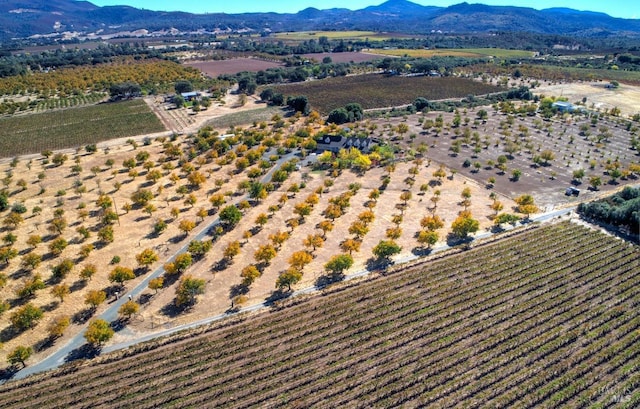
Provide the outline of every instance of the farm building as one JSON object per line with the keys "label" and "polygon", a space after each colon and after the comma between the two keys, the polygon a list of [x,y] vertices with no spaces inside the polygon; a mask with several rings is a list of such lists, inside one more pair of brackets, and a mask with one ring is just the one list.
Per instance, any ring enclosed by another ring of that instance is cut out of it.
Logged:
{"label": "farm building", "polygon": [[198,99],[201,95],[199,92],[192,91],[194,92],[189,92],[181,93],[181,95],[184,99],[186,101],[190,101]]}
{"label": "farm building", "polygon": [[348,149],[352,147],[359,149],[361,152],[365,153],[369,152],[373,141],[369,138],[350,137],[339,135],[326,135],[317,141],[317,151],[330,151],[336,153],[343,149]]}
{"label": "farm building", "polygon": [[558,111],[563,112],[568,112],[570,113],[575,111],[578,109],[574,105],[568,102],[564,101],[557,101],[552,104],[552,106],[558,109]]}

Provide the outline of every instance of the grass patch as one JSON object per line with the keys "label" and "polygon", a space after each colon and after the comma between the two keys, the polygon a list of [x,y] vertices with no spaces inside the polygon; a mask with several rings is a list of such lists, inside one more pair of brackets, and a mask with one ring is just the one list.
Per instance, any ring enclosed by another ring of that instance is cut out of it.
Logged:
{"label": "grass patch", "polygon": [[239,126],[251,124],[255,122],[270,121],[274,114],[279,114],[283,117],[283,112],[282,108],[270,106],[264,108],[239,112],[225,115],[218,118],[213,119],[206,122],[205,126],[210,126],[217,129],[229,128]]}
{"label": "grass patch", "polygon": [[49,149],[53,150],[88,145],[111,139],[160,132],[166,130],[160,121],[143,100],[132,100],[116,103],[108,103],[85,107],[0,119],[0,152],[2,157],[9,157],[22,154],[37,153]]}
{"label": "grass patch", "polygon": [[378,74],[331,78],[325,80],[308,82],[272,87],[277,91],[288,96],[301,95],[307,96],[312,108],[323,114],[327,114],[332,110],[353,102],[358,103],[365,109],[392,107],[410,104],[418,97],[423,97],[429,100],[438,100],[450,98],[462,98],[470,94],[479,95],[500,91],[501,89],[494,86],[466,79],[450,77],[437,78],[424,76],[416,77],[404,77],[398,76],[390,77]]}

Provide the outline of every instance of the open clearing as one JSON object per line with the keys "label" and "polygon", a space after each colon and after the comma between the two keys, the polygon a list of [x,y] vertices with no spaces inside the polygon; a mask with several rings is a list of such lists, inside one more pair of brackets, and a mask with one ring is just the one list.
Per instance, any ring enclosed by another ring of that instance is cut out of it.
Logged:
{"label": "open clearing", "polygon": [[331,53],[317,53],[303,54],[302,56],[308,59],[317,61],[318,62],[322,62],[324,58],[329,57],[333,63],[358,63],[372,61],[381,59],[381,56],[373,54],[361,52],[343,52],[337,53],[333,52]]}
{"label": "open clearing", "polygon": [[560,96],[568,98],[570,102],[575,103],[582,102],[583,98],[586,98],[585,106],[590,109],[602,112],[608,111],[615,107],[619,108],[623,116],[631,116],[640,113],[640,86],[635,86],[622,83],[618,89],[609,89],[605,87],[606,82],[570,82],[572,83],[551,84],[545,83],[533,90],[536,94]]}
{"label": "open clearing", "polygon": [[224,74],[236,74],[243,71],[256,72],[272,68],[283,67],[283,64],[271,61],[267,61],[255,58],[233,58],[224,60],[212,61],[186,62],[183,64],[200,70],[205,74],[213,78],[217,77]]}
{"label": "open clearing", "polygon": [[640,300],[636,287],[640,272],[640,251],[636,246],[567,221],[522,232],[504,240],[371,279],[364,283],[352,283],[328,290],[323,296],[294,300],[291,305],[254,316],[242,316],[201,336],[163,346],[141,345],[127,351],[0,386],[0,405],[4,408],[65,408],[81,404],[86,407],[109,406],[151,408],[167,405],[226,408],[269,407],[487,407],[581,407],[590,405],[636,407],[640,402],[640,373],[637,362],[640,351]]}

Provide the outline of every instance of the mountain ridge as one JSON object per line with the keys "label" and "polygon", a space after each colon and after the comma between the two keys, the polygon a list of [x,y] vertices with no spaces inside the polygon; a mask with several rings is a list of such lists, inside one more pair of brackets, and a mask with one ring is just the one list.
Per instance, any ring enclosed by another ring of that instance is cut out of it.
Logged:
{"label": "mountain ridge", "polygon": [[280,31],[347,30],[391,31],[413,34],[426,34],[432,32],[459,33],[482,33],[500,31],[516,32],[525,31],[543,34],[571,35],[584,37],[599,36],[622,36],[640,37],[640,20],[615,18],[603,13],[558,7],[540,10],[516,6],[494,6],[479,4],[460,3],[447,7],[425,6],[406,0],[389,0],[383,3],[358,10],[335,8],[322,10],[310,7],[295,13],[250,13],[236,14],[218,13],[196,14],[184,12],[165,12],[140,9],[128,6],[97,6],[88,1],[64,0],[4,0],[0,5],[0,40],[38,35],[60,36],[64,33],[109,33],[140,30],[159,31],[171,29],[186,32],[199,30],[212,31],[231,31],[238,30],[258,32]]}

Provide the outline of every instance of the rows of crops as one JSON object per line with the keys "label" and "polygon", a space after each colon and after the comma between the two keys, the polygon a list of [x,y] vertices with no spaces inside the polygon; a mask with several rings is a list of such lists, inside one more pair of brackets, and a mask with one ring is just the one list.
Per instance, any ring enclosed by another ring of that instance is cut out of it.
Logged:
{"label": "rows of crops", "polygon": [[107,93],[93,92],[92,93],[63,98],[55,98],[39,101],[35,108],[35,112],[47,111],[45,110],[80,106],[93,104],[105,99]]}
{"label": "rows of crops", "polygon": [[23,114],[27,112],[42,112],[48,110],[94,104],[103,100],[106,98],[106,93],[92,92],[87,94],[76,95],[68,97],[55,98],[14,102],[7,99],[0,103],[0,115],[5,116],[10,116],[16,114]]}
{"label": "rows of crops", "polygon": [[28,153],[39,152],[49,149],[53,150],[86,145],[120,137],[126,137],[164,131],[164,127],[156,116],[142,100],[132,100],[118,103],[111,103],[24,116],[0,119],[0,153],[5,157]]}
{"label": "rows of crops", "polygon": [[531,230],[503,241],[392,274],[277,311],[270,312],[214,333],[113,362],[92,366],[74,372],[13,382],[0,387],[0,407],[94,407],[102,405],[143,408],[168,407],[395,407],[487,407],[567,407],[608,406],[636,407],[640,402],[640,372],[638,367],[640,348],[640,297],[635,289],[640,273],[640,250],[627,243],[567,222]]}
{"label": "rows of crops", "polygon": [[471,80],[451,77],[435,78],[422,76],[418,77],[404,77],[398,76],[390,77],[378,74],[339,77],[318,81],[306,82],[274,87],[275,91],[288,95],[306,95],[312,108],[326,115],[332,110],[353,102],[358,103],[365,109],[390,107],[411,104],[417,97],[422,97],[432,100],[467,97],[469,94],[478,95],[500,91],[497,87]]}

